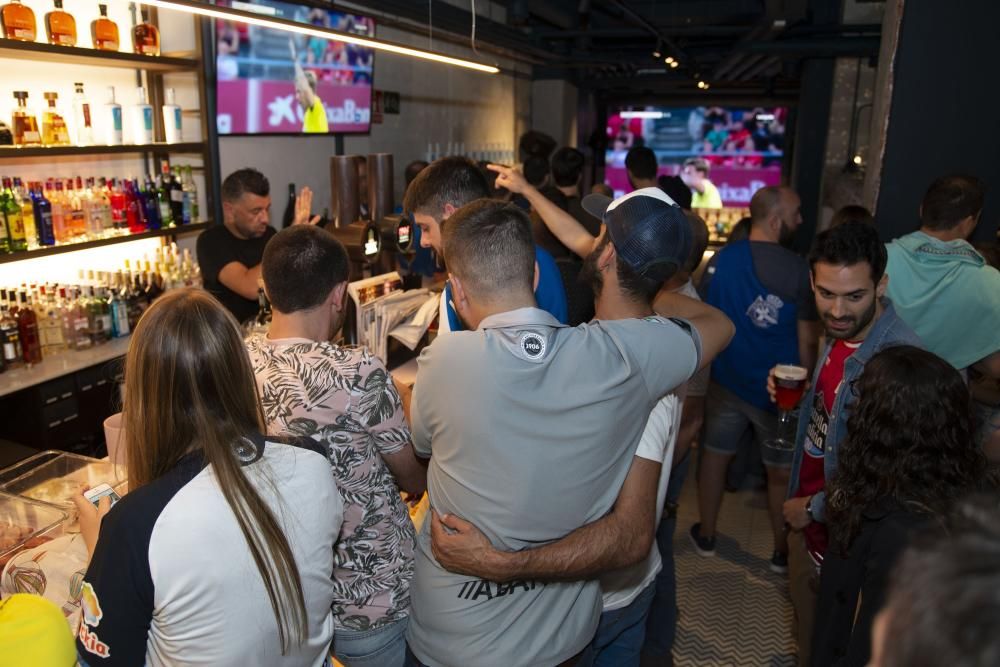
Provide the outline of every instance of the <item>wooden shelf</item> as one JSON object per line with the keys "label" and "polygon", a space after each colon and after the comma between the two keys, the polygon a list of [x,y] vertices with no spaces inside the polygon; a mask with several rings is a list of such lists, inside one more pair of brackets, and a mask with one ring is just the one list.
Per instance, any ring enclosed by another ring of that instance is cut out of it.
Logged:
{"label": "wooden shelf", "polygon": [[199,59],[167,56],[148,56],[134,53],[105,51],[89,48],[61,46],[38,42],[27,42],[0,38],[0,57],[47,62],[115,68],[138,69],[156,72],[196,71],[200,66]]}
{"label": "wooden shelf", "polygon": [[4,254],[0,254],[0,264],[14,262],[87,249],[123,243],[144,239],[175,235],[180,236],[202,231],[211,226],[211,221],[202,222],[127,235],[111,237],[103,239],[45,247],[26,251]]}
{"label": "wooden shelf", "polygon": [[161,143],[134,145],[110,146],[97,145],[93,146],[42,146],[17,148],[13,147],[0,147],[0,159],[5,159],[37,157],[82,156],[116,154],[165,153],[202,153],[205,148],[204,142],[186,142],[173,144]]}

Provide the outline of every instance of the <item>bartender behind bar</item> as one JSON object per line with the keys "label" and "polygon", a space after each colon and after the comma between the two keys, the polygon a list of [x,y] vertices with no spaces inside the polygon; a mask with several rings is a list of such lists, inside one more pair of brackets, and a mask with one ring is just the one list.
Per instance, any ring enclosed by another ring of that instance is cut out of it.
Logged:
{"label": "bartender behind bar", "polygon": [[[253,317],[258,309],[257,295],[261,271],[261,262],[265,246],[276,231],[270,224],[271,199],[269,182],[263,174],[252,168],[243,168],[228,175],[222,185],[223,224],[214,226],[201,234],[197,241],[197,259],[203,275],[204,288],[214,296],[242,323]],[[313,192],[305,186],[296,198],[293,224],[317,224],[320,216],[310,216]]]}

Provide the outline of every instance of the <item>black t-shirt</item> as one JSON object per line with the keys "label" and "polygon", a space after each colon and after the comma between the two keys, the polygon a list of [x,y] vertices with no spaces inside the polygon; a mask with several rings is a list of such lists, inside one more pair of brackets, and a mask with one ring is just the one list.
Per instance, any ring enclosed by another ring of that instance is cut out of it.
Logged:
{"label": "black t-shirt", "polygon": [[[758,280],[771,292],[786,301],[797,303],[797,320],[814,321],[818,319],[814,295],[811,287],[808,264],[803,258],[792,251],[776,243],[753,241],[750,244],[754,267]],[[709,262],[703,275],[698,290],[703,299],[706,297],[709,284],[715,271],[717,253]]]}
{"label": "black t-shirt", "polygon": [[199,235],[197,242],[197,258],[202,275],[205,289],[230,310],[239,322],[244,322],[257,314],[258,306],[256,299],[245,299],[222,284],[219,280],[219,274],[224,267],[233,262],[238,262],[249,269],[261,264],[264,249],[267,243],[277,232],[269,226],[261,237],[252,239],[240,239],[233,235],[224,224],[218,224]]}

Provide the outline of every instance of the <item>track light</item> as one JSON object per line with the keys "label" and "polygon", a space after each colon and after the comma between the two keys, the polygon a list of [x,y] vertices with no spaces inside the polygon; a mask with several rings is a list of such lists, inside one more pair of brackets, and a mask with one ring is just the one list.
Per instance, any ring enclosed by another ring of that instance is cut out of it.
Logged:
{"label": "track light", "polygon": [[702,80],[698,81],[697,86],[699,89],[706,90],[710,87],[708,83]]}
{"label": "track light", "polygon": [[673,61],[669,63],[670,68],[676,68],[679,66],[679,62],[677,60],[673,60]]}
{"label": "track light", "polygon": [[342,31],[299,23],[275,17],[265,16],[223,6],[209,5],[191,0],[140,0],[141,4],[168,10],[174,10],[211,18],[230,20],[240,23],[300,34],[321,39],[337,41],[408,56],[494,74],[500,71],[497,67],[391,42],[365,37]]}
{"label": "track light", "polygon": [[652,56],[657,59],[662,58],[662,42],[658,38],[656,46],[652,53]]}
{"label": "track light", "polygon": [[669,56],[665,58],[665,62],[667,65],[671,65],[675,62],[676,62],[674,58],[671,56]]}

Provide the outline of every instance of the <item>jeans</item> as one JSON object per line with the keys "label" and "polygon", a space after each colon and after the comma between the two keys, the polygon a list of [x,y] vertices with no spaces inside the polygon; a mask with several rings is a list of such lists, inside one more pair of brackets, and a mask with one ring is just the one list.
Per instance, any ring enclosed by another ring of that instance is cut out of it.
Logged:
{"label": "jeans", "polygon": [[371,630],[360,631],[337,628],[335,632],[333,652],[338,661],[346,667],[403,667],[406,657],[405,634],[409,618],[404,618]]}
{"label": "jeans", "polygon": [[673,547],[673,541],[677,520],[677,507],[692,456],[690,450],[685,456],[671,471],[666,494],[664,511],[656,533],[656,539],[662,563],[662,568],[655,581],[655,593],[648,614],[643,652],[659,657],[671,656],[675,638],[678,613],[676,590],[676,577]]}
{"label": "jeans", "polygon": [[647,586],[627,607],[603,612],[594,638],[580,657],[577,667],[621,667],[638,666],[646,628],[646,617],[655,591],[655,582]]}

